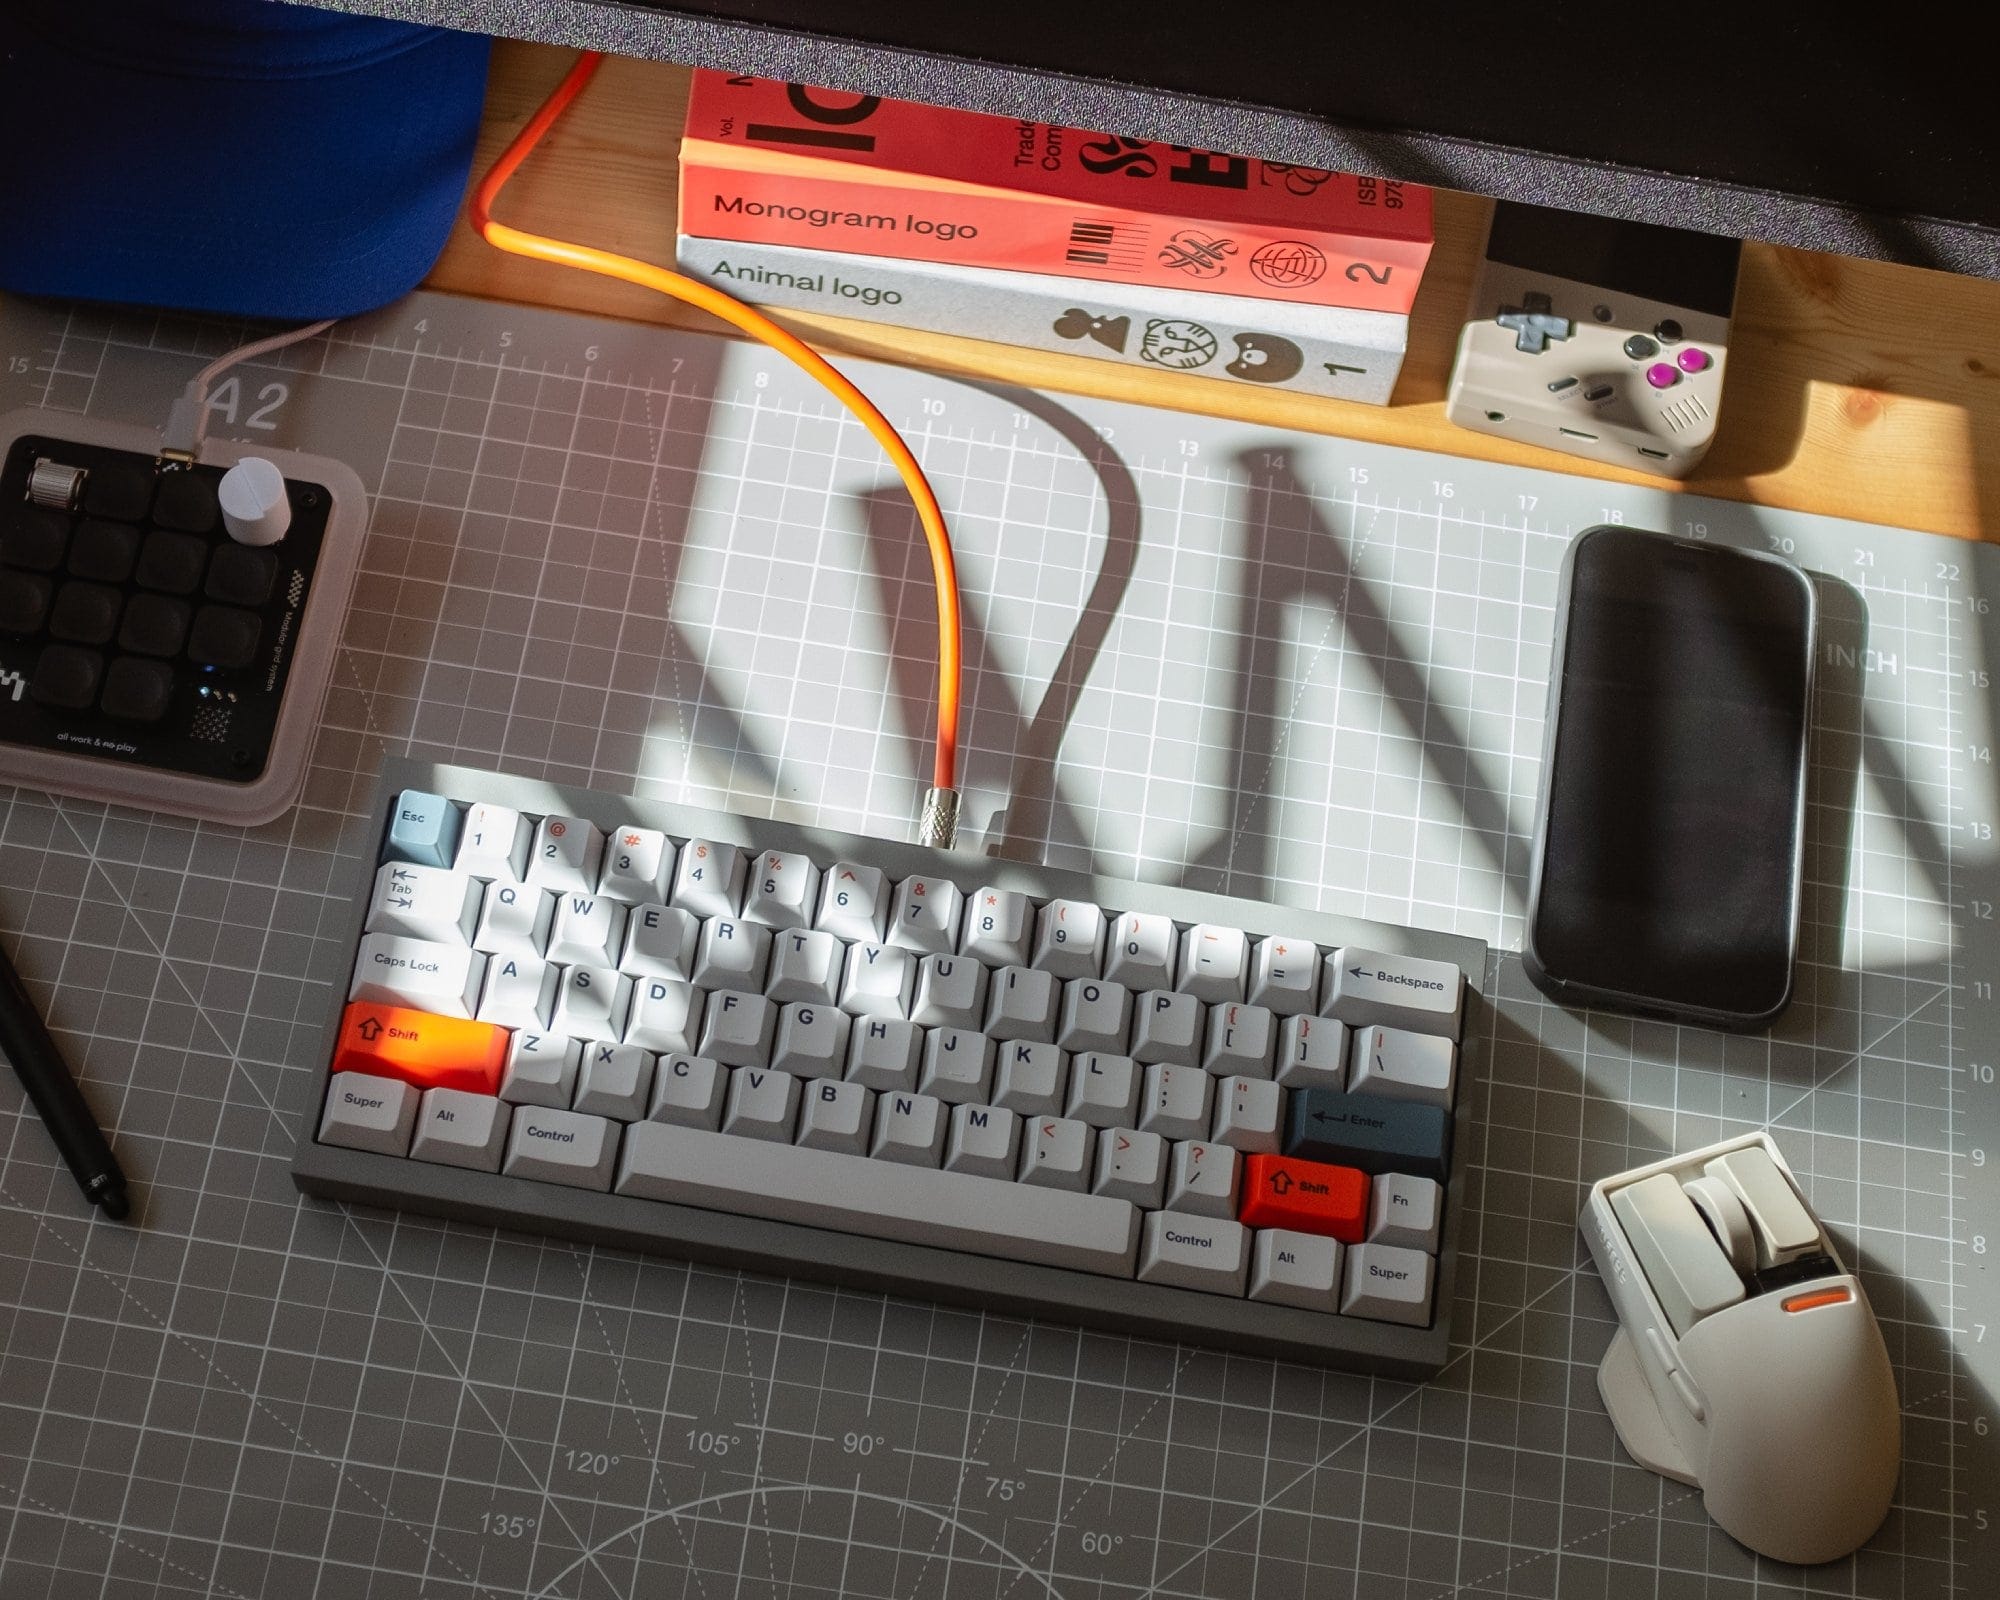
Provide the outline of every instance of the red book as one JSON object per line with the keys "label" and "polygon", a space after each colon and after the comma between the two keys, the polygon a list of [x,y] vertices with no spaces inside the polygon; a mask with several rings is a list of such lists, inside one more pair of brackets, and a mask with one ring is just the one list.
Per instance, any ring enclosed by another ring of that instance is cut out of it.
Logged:
{"label": "red book", "polygon": [[691,235],[1407,314],[1432,245],[1430,191],[1416,186],[756,78],[697,71],[681,151],[680,228]]}

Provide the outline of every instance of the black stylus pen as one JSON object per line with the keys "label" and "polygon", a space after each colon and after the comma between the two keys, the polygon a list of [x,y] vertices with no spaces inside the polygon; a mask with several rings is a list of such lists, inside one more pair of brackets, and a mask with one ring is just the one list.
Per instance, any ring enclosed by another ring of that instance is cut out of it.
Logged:
{"label": "black stylus pen", "polygon": [[0,949],[0,1052],[5,1054],[62,1156],[89,1199],[113,1219],[124,1219],[129,1210],[125,1176],[4,949]]}

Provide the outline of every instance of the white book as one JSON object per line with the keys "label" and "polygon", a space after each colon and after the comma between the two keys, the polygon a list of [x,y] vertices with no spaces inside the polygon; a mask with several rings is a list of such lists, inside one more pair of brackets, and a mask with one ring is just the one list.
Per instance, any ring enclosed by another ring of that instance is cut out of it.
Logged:
{"label": "white book", "polygon": [[682,235],[677,243],[681,270],[755,304],[836,314],[870,321],[1381,405],[1388,403],[1408,345],[1408,315],[1100,282],[1047,275]]}

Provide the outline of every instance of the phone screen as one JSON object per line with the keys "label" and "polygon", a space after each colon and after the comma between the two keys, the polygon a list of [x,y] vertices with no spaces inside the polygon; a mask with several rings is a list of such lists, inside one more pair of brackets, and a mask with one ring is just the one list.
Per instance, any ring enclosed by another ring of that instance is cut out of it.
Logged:
{"label": "phone screen", "polygon": [[1573,554],[1551,768],[1547,779],[1540,873],[1532,916],[1531,957],[1551,979],[1661,1006],[1756,1019],[1777,1011],[1789,995],[1796,928],[1796,884],[1810,691],[1812,602],[1808,579],[1783,563],[1633,530],[1606,528],[1583,534]]}

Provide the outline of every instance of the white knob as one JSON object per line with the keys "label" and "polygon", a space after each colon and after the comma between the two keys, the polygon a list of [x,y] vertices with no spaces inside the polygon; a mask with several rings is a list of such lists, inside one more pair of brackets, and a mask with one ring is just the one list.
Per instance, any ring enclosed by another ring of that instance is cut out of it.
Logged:
{"label": "white knob", "polygon": [[274,544],[282,538],[290,525],[291,509],[283,475],[278,467],[265,458],[245,457],[227,471],[219,482],[218,497],[222,516],[230,536],[241,544],[260,546]]}

